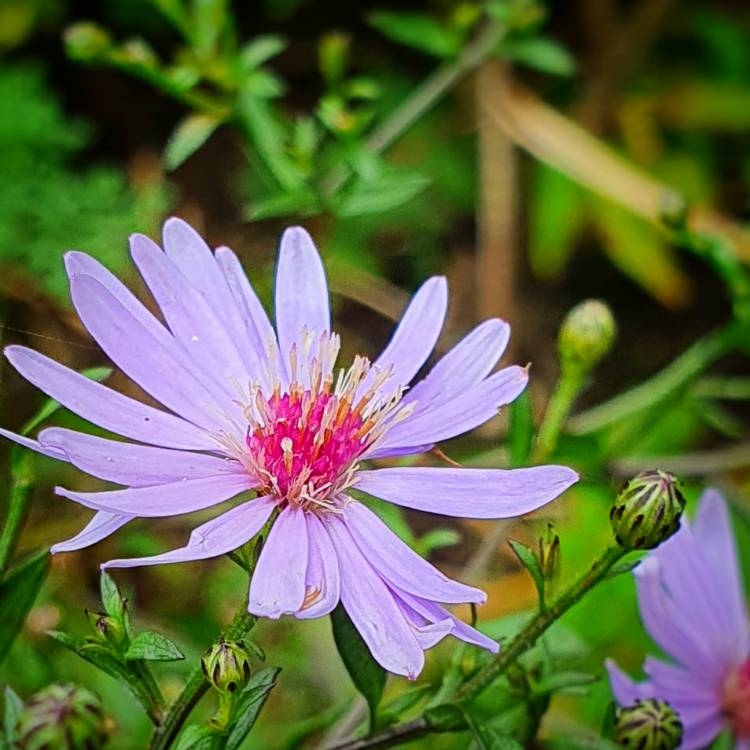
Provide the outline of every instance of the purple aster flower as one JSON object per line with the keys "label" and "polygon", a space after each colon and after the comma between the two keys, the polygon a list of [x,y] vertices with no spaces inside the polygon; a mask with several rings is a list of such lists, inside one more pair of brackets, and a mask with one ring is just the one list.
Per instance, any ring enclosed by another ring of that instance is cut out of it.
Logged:
{"label": "purple aster flower", "polygon": [[625,706],[640,698],[656,698],[668,702],[679,714],[684,727],[682,750],[692,750],[706,746],[726,728],[734,733],[736,750],[750,750],[750,624],[730,519],[724,499],[716,490],[708,490],[703,494],[693,525],[683,518],[681,530],[651,553],[635,572],[640,611],[646,628],[659,647],[672,659],[672,663],[649,657],[643,666],[648,680],[636,684],[611,661],[607,663],[612,689],[618,702]]}
{"label": "purple aster flower", "polygon": [[557,465],[513,470],[442,468],[361,468],[366,459],[418,453],[486,422],[521,393],[527,382],[527,370],[514,366],[492,372],[509,339],[509,325],[495,318],[482,323],[439,360],[427,377],[406,390],[433,350],[446,317],[447,291],[445,278],[431,278],[416,292],[385,350],[374,363],[358,355],[348,369],[334,370],[340,339],[331,331],[327,284],[320,256],[303,228],[287,229],[281,240],[276,281],[274,330],[232,250],[222,246],[213,253],[200,236],[182,220],[170,219],[163,228],[164,251],[144,235],[131,237],[132,258],[161,310],[165,325],[152,315],[121,282],[94,259],[77,251],[66,254],[72,299],[82,322],[107,355],[122,371],[165,408],[161,410],[122,395],[22,346],[9,346],[4,353],[21,375],[78,415],[133,442],[113,440],[58,428],[43,429],[35,441],[1,430],[6,437],[125,488],[87,493],[57,487],[57,493],[98,512],[80,534],[51,548],[53,552],[75,550],[97,542],[135,518],[172,516],[208,508],[251,490],[256,496],[193,530],[185,547],[151,557],[109,561],[106,567],[127,567],[213,558],[236,549],[256,535],[275,509],[279,511],[262,551],[250,586],[249,611],[261,616],[311,618],[328,614],[340,600],[377,660],[389,671],[413,677],[423,668],[424,652],[448,634],[496,652],[497,644],[453,616],[443,605],[486,600],[482,591],[447,578],[398,539],[378,517],[349,493],[354,489],[405,507],[451,516],[501,519],[531,512],[559,495],[578,478],[572,470]]}

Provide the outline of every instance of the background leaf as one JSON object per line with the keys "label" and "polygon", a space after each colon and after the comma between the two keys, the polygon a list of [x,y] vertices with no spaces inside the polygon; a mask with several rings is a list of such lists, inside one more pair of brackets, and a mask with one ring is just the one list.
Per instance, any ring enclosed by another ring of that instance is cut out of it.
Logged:
{"label": "background leaf", "polygon": [[386,674],[383,669],[374,659],[342,605],[338,604],[331,614],[331,621],[335,642],[340,655],[354,684],[367,701],[370,710],[371,726],[375,726],[377,710],[385,686]]}
{"label": "background leaf", "polygon": [[7,572],[0,583],[0,662],[4,659],[21,627],[48,573],[50,562],[50,554],[45,550],[36,553]]}

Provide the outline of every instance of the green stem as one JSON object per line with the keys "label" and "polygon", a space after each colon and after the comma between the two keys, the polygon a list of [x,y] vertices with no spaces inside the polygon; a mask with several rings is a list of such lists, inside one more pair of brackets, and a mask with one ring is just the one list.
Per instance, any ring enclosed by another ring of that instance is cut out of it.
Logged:
{"label": "green stem", "polygon": [[[372,152],[379,153],[386,149],[438,102],[466,74],[474,70],[489,56],[496,50],[506,33],[506,25],[495,21],[490,21],[480,30],[476,36],[463,50],[456,60],[445,64],[438,68],[372,132],[365,145]],[[321,193],[328,197],[334,195],[344,184],[350,175],[350,170],[344,167],[333,169],[321,182]]]}
{"label": "green stem", "polygon": [[145,661],[138,661],[135,666],[135,671],[140,681],[149,700],[149,707],[148,714],[154,724],[158,726],[164,720],[165,705],[165,701],[160,687],[151,670]]}
{"label": "green stem", "polygon": [[[511,667],[523,653],[530,649],[545,631],[608,575],[612,567],[626,554],[626,550],[618,546],[609,546],[586,573],[576,581],[545,610],[537,613],[495,659],[462,685],[453,696],[451,700],[431,709],[424,715],[413,720],[396,725],[368,738],[344,742],[328,750],[373,750],[395,746],[434,733],[459,731],[462,724],[455,719],[461,710],[455,704],[469,701],[488,687]],[[441,713],[446,717],[440,720]]]}
{"label": "green stem", "polygon": [[[150,746],[150,750],[165,750],[169,748],[187,718],[195,706],[208,689],[209,685],[204,676],[201,668],[197,668],[191,675],[181,693],[169,708],[163,720],[154,733]],[[247,612],[243,607],[222,635],[226,640],[235,640],[244,638],[249,634],[258,619]]]}
{"label": "green stem", "polygon": [[567,427],[569,431],[575,434],[588,434],[610,426],[619,421],[646,409],[657,405],[691,382],[694,378],[722,356],[747,343],[749,333],[747,324],[733,322],[698,341],[670,364],[654,376],[628,391],[578,415],[569,420]]}
{"label": "green stem", "polygon": [[584,382],[584,373],[578,368],[563,365],[560,377],[548,405],[538,433],[533,455],[534,463],[542,462],[554,452],[564,425],[575,400]]}
{"label": "green stem", "polygon": [[614,545],[607,548],[587,572],[565,591],[546,609],[537,613],[523,629],[501,652],[496,658],[465,683],[455,694],[454,701],[468,701],[480,693],[507,670],[517,660],[519,656],[528,650],[547,629],[608,575],[610,570],[627,552],[622,548]]}
{"label": "green stem", "polygon": [[31,467],[32,453],[16,451],[14,448],[11,453],[11,485],[8,498],[8,509],[0,536],[0,574],[5,570],[15,549],[26,515],[30,489],[32,485]]}

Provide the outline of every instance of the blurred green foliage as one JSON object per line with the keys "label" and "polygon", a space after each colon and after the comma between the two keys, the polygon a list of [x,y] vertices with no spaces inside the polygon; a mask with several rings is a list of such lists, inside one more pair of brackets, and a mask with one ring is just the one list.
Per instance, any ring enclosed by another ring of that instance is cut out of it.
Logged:
{"label": "blurred green foliage", "polygon": [[[729,489],[746,577],[750,581],[747,319],[727,303],[747,289],[747,247],[740,241],[750,206],[750,19],[742,3],[689,2],[644,29],[637,11],[649,3],[601,3],[612,19],[590,18],[591,2],[540,5],[531,1],[374,3],[346,10],[298,0],[245,4],[211,0],[120,0],[93,5],[49,0],[8,0],[0,9],[0,275],[28,293],[9,311],[26,315],[29,301],[49,294],[59,306],[67,295],[61,255],[68,248],[86,249],[115,271],[127,273],[126,235],[154,229],[173,200],[181,212],[207,216],[215,237],[237,236],[237,225],[253,240],[241,249],[262,291],[271,287],[264,265],[275,236],[281,219],[316,223],[332,280],[363,309],[336,300],[363,348],[375,350],[383,337],[363,308],[392,311],[391,291],[414,286],[430,273],[447,273],[458,294],[455,329],[474,324],[476,289],[495,280],[477,274],[475,246],[490,245],[479,207],[503,205],[503,184],[518,197],[510,223],[521,229],[501,246],[519,268],[508,281],[517,298],[508,309],[523,333],[522,354],[534,356],[537,389],[513,406],[506,449],[495,433],[469,436],[449,445],[450,456],[470,466],[525,465],[557,370],[552,341],[567,306],[592,293],[614,302],[622,335],[611,356],[574,388],[575,412],[551,437],[551,460],[576,467],[584,481],[536,520],[492,530],[427,521],[384,503],[370,504],[402,539],[449,571],[462,576],[482,541],[494,540],[484,581],[491,601],[478,615],[482,630],[506,642],[530,616],[538,590],[545,602],[590,565],[593,552],[611,541],[607,512],[619,480],[654,462],[689,476],[690,505],[708,480]],[[463,717],[475,731],[432,736],[411,746],[448,750],[530,739],[547,709],[541,737],[550,748],[581,748],[596,739],[612,698],[601,665],[609,655],[637,674],[644,653],[656,651],[640,625],[630,575],[609,579],[563,619]],[[96,564],[109,557],[152,554],[183,542],[186,526],[180,521],[158,527],[141,521],[92,550],[54,560],[51,573],[0,671],[23,697],[56,679],[83,683],[100,694],[119,725],[110,745],[115,750],[146,746],[151,725],[126,688],[45,635],[49,629],[73,633],[78,648],[91,629],[83,608],[98,611]],[[633,169],[674,189],[689,211],[647,218],[583,182],[561,127],[543,135],[568,158],[566,165],[507,137],[512,162],[487,162],[474,137],[481,104],[502,109],[505,90],[481,103],[470,76],[485,60],[500,60],[509,81],[584,129]],[[245,747],[312,747],[335,728],[362,729],[366,723],[326,621],[259,623],[254,635],[281,675]],[[153,665],[168,700],[174,699],[199,656],[245,601],[246,579],[240,568],[225,560],[199,565],[169,566],[118,575],[141,631],[163,633],[186,661]],[[433,706],[491,658],[468,646],[443,643],[431,652],[425,672],[414,686],[393,678],[369,695],[379,731]],[[52,484],[80,475],[35,456],[31,515],[20,553],[44,546],[82,525],[81,513],[50,498]],[[536,550],[549,521],[560,539],[558,576],[546,576]],[[717,212],[722,220],[699,232],[686,220],[703,211]],[[34,409],[16,403],[12,381],[2,401],[19,420]],[[607,53],[633,27],[625,51],[614,61]],[[194,727],[212,715],[208,700],[190,718]],[[67,54],[86,68],[64,61],[58,48],[63,35]],[[490,192],[480,174],[490,174],[501,194]],[[518,560],[503,543],[512,533]]]}

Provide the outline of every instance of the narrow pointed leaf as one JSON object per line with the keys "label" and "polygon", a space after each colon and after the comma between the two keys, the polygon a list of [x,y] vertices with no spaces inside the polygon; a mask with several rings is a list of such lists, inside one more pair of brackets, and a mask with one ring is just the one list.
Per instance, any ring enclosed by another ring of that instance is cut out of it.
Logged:
{"label": "narrow pointed leaf", "polygon": [[270,692],[276,683],[276,679],[281,670],[277,668],[269,668],[255,674],[242,690],[237,699],[237,705],[234,713],[235,719],[226,743],[225,750],[238,750],[252,728]]}
{"label": "narrow pointed leaf", "polygon": [[339,653],[350,676],[356,687],[366,700],[370,710],[371,726],[375,726],[377,709],[381,699],[385,685],[386,673],[382,668],[373,658],[367,646],[341,604],[338,604],[331,614],[331,620],[334,638]]}
{"label": "narrow pointed leaf", "polygon": [[146,631],[139,634],[130,644],[125,655],[126,660],[167,661],[183,660],[184,656],[176,645],[167,637],[159,633]]}
{"label": "narrow pointed leaf", "polygon": [[28,558],[6,573],[0,582],[0,663],[4,659],[22,626],[48,573],[50,557],[48,552],[44,550]]}

